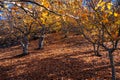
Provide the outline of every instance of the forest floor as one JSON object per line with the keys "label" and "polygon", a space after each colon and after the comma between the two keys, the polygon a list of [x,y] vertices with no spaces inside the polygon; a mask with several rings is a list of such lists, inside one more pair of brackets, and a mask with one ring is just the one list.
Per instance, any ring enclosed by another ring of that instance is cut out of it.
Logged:
{"label": "forest floor", "polygon": [[[111,70],[109,62],[109,59],[106,51],[102,50],[101,51],[102,57],[100,57],[94,56],[93,50],[91,44],[89,43],[85,40],[79,35],[72,35],[67,38],[61,39],[58,34],[53,33],[55,34],[50,34],[46,36],[45,40],[45,44],[44,49],[40,50],[35,50],[37,43],[37,41],[31,41],[29,47],[29,54],[25,56],[19,56],[22,52],[21,48],[19,45],[8,48],[0,49],[0,80],[111,80]],[[120,57],[119,50],[117,50],[114,54],[116,68],[116,72],[117,80],[120,80]]]}

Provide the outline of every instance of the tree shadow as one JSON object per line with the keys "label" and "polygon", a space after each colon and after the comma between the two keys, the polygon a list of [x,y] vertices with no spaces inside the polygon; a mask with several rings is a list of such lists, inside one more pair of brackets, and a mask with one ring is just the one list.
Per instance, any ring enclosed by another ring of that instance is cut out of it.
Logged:
{"label": "tree shadow", "polygon": [[8,66],[7,68],[5,68],[1,66],[0,67],[0,80],[5,80],[6,77],[8,77],[8,74],[6,74],[6,70],[7,72],[9,70]]}
{"label": "tree shadow", "polygon": [[82,56],[78,58],[89,57],[95,56],[95,55],[91,53],[95,52],[93,50],[89,50],[84,52],[78,51],[76,51],[72,53],[68,54],[64,54],[56,56],[55,55],[56,59],[58,57],[62,57],[66,58],[72,56]]}
{"label": "tree shadow", "polygon": [[[40,60],[36,58],[31,60],[30,62],[24,64],[26,65],[26,66],[19,69],[19,71],[24,69],[25,73],[19,75],[9,76],[6,77],[5,80],[69,80],[67,79],[74,80],[86,80],[86,79],[90,80],[94,79],[92,80],[102,80],[107,79],[105,80],[110,80],[111,78],[109,72],[111,71],[107,70],[111,67],[108,65],[99,65],[99,63],[97,67],[95,66],[91,63],[89,63],[82,59],[72,58],[70,57],[73,55],[66,55],[65,58],[64,55],[58,57],[47,58]],[[15,67],[11,67],[11,71],[12,70],[18,66],[23,64],[20,62],[19,64],[13,65],[11,65]],[[9,74],[9,71],[8,72]]]}
{"label": "tree shadow", "polygon": [[24,53],[20,54],[19,54],[12,57],[13,58],[19,58],[23,57],[27,55],[29,55],[29,53],[27,54],[22,54]]}
{"label": "tree shadow", "polygon": [[[78,51],[68,54],[64,54],[52,57],[42,59],[36,58],[31,59],[29,62],[17,62],[17,64],[15,64],[5,67],[0,67],[1,72],[3,72],[1,76],[0,74],[0,78],[2,78],[4,80],[70,80],[87,80],[85,79],[92,80],[102,80],[106,79],[107,80],[111,80],[111,74],[109,74],[110,72],[110,65],[101,65],[99,62],[97,66],[96,67],[93,63],[89,63],[82,59],[84,57],[90,57],[94,55],[90,54],[94,52],[91,50],[87,50],[89,51],[83,52]],[[27,55],[20,54],[13,56],[13,57],[1,59],[0,60],[10,59],[19,58],[26,56]],[[19,66],[21,65],[25,65],[27,66],[17,69],[18,65]],[[7,74],[14,72],[17,73],[11,76]],[[78,58],[74,58],[70,56],[78,56],[80,55],[82,56]],[[25,71],[24,73],[17,75],[15,75],[19,73],[19,71]],[[120,63],[116,63],[116,66],[119,66],[120,64]],[[120,80],[120,78],[117,78],[117,80]],[[15,72],[15,70],[18,70],[18,73],[17,71]]]}
{"label": "tree shadow", "polygon": [[0,61],[5,60],[17,58],[19,58],[29,55],[29,54],[30,53],[26,54],[21,53],[23,54],[18,54],[14,56],[10,57],[1,58]]}
{"label": "tree shadow", "polygon": [[33,50],[44,50],[44,48],[36,48]]}

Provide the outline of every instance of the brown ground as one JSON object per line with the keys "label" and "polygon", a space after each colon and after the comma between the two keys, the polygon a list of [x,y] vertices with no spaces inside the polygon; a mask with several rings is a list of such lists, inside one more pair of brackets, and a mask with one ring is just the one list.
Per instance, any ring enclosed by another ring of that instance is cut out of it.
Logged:
{"label": "brown ground", "polygon": [[[4,49],[0,49],[0,80],[111,80],[111,74],[110,70],[109,59],[105,51],[101,51],[102,57],[98,57],[94,56],[94,54],[92,50],[92,46],[84,40],[78,35],[74,36],[69,36],[69,38],[65,39],[59,39],[58,35],[57,34],[53,34],[51,35],[47,35],[44,48],[43,50],[34,50],[36,47],[36,41],[32,41],[29,48],[30,50],[29,49],[30,54],[22,57],[18,56],[16,56],[22,53],[20,46],[16,46],[9,48]],[[119,55],[120,57],[119,51],[116,51],[114,54],[116,66],[116,70],[117,80],[120,80],[120,60]]]}

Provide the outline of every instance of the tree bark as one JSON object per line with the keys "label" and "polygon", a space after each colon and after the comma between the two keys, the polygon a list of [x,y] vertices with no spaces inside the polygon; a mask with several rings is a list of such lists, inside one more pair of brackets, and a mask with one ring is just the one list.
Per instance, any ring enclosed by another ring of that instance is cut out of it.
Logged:
{"label": "tree bark", "polygon": [[40,34],[38,45],[38,49],[43,49],[43,46],[45,34],[45,25],[42,25],[42,28],[40,32],[41,32],[41,36]]}
{"label": "tree bark", "polygon": [[112,75],[112,80],[116,80],[115,67],[113,56],[112,52],[113,53],[112,51],[109,51],[109,58],[111,67]]}
{"label": "tree bark", "polygon": [[27,55],[28,53],[28,37],[26,36],[24,36],[23,41],[20,42],[23,50],[23,55]]}
{"label": "tree bark", "polygon": [[44,40],[44,36],[42,36],[39,38],[39,42],[38,49],[42,49],[43,47]]}
{"label": "tree bark", "polygon": [[23,47],[23,54],[26,54],[24,55],[28,54],[28,44],[24,44],[26,45]]}
{"label": "tree bark", "polygon": [[96,56],[101,57],[102,56],[99,52],[99,45],[93,44],[93,46],[94,52]]}

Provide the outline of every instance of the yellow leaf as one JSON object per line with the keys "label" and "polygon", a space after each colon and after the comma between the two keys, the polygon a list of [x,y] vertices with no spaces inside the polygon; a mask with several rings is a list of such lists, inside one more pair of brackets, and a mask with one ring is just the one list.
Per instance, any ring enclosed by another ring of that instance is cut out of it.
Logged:
{"label": "yellow leaf", "polygon": [[116,13],[114,13],[114,16],[117,17],[119,15]]}
{"label": "yellow leaf", "polygon": [[29,4],[28,7],[30,9],[32,9],[33,5],[31,4]]}
{"label": "yellow leaf", "polygon": [[102,6],[101,9],[101,11],[104,11],[105,10],[105,6]]}
{"label": "yellow leaf", "polygon": [[45,20],[46,19],[42,18],[41,19],[42,24],[45,24]]}
{"label": "yellow leaf", "polygon": [[48,16],[48,12],[47,11],[42,13],[42,17],[47,18]]}
{"label": "yellow leaf", "polygon": [[120,20],[119,20],[115,22],[117,23],[116,24],[120,25]]}
{"label": "yellow leaf", "polygon": [[101,4],[99,3],[103,2],[103,0],[99,0],[98,4]]}
{"label": "yellow leaf", "polygon": [[101,5],[101,7],[105,5],[105,2],[101,2],[99,5],[100,7]]}
{"label": "yellow leaf", "polygon": [[112,7],[112,3],[108,3],[107,6],[108,9],[110,10]]}
{"label": "yellow leaf", "polygon": [[110,15],[114,13],[110,11],[108,12]]}
{"label": "yellow leaf", "polygon": [[48,8],[49,6],[49,2],[47,0],[43,0],[42,2],[42,6],[43,5]]}

